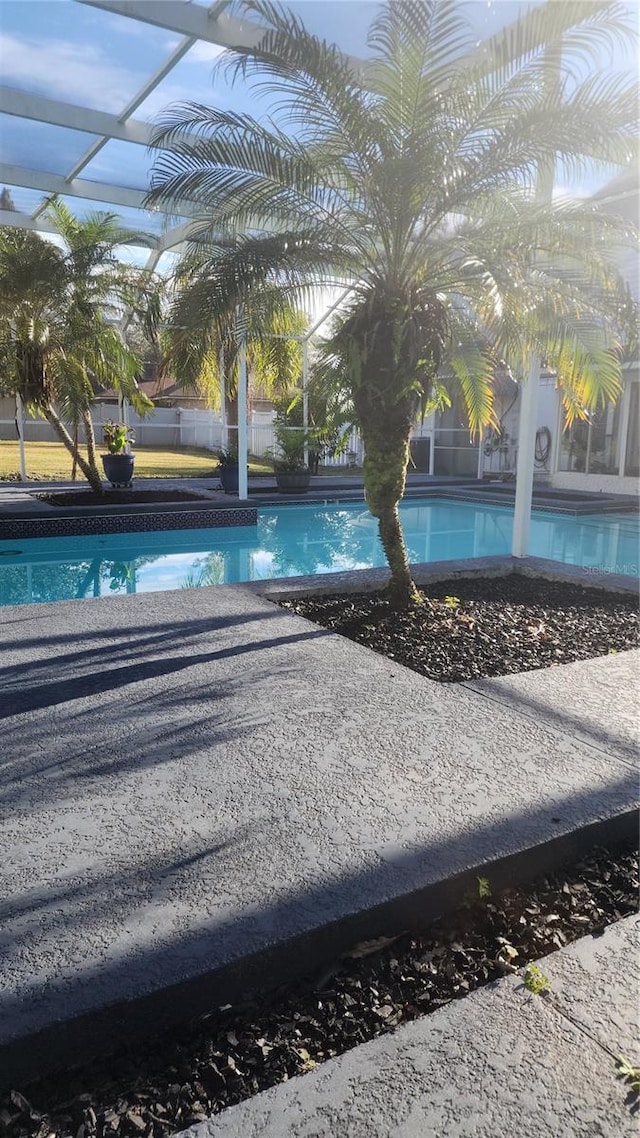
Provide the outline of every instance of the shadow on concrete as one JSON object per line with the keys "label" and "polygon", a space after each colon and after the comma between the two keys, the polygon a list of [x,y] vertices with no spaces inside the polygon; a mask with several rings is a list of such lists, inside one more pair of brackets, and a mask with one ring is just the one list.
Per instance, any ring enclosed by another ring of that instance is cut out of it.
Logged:
{"label": "shadow on concrete", "polygon": [[84,675],[73,674],[61,680],[50,683],[41,683],[33,687],[24,687],[24,675],[29,673],[31,664],[17,666],[18,679],[22,676],[19,688],[0,709],[0,720],[10,718],[16,715],[62,704],[115,689],[120,689],[128,685],[177,673],[201,664],[209,663],[266,649],[324,637],[332,635],[329,631],[319,628],[286,636],[259,640],[210,652],[203,652],[186,656],[162,657],[156,660],[134,663],[109,669],[104,668],[104,651],[88,650],[86,657],[95,661],[95,669]]}
{"label": "shadow on concrete", "polygon": [[[232,836],[176,860],[154,856],[154,863],[147,863],[138,872],[127,875],[120,871],[100,874],[94,880],[88,890],[85,881],[74,880],[67,885],[53,889],[39,885],[16,901],[6,900],[0,903],[0,922],[8,922],[27,914],[52,909],[59,909],[70,901],[81,898],[83,906],[75,914],[69,913],[65,918],[65,928],[72,928],[88,922],[91,915],[104,909],[104,898],[116,889],[119,897],[131,895],[133,886],[136,907],[143,900],[139,886],[143,880],[147,900],[158,900],[162,893],[162,888],[171,878],[201,866],[205,861],[232,847],[239,837],[237,832]],[[0,930],[0,947],[6,947],[13,941],[9,933]]]}
{"label": "shadow on concrete", "polygon": [[[100,795],[106,792],[95,780],[116,775],[126,776],[157,770],[162,766],[207,750],[210,776],[213,780],[220,765],[229,761],[228,747],[236,739],[265,730],[265,715],[249,714],[245,706],[231,718],[224,702],[248,681],[240,676],[237,682],[216,680],[215,685],[189,684],[174,692],[157,692],[138,701],[121,700],[116,693],[111,704],[100,708],[118,723],[122,742],[117,746],[94,733],[94,707],[73,714],[66,722],[65,747],[50,760],[51,723],[40,718],[29,724],[27,753],[13,756],[1,762],[0,804],[25,814],[37,826],[37,811],[55,808],[56,799],[78,799],[80,794],[89,793]],[[251,673],[252,690],[265,683],[268,699],[273,673],[269,668]],[[9,721],[0,731],[0,748],[10,755],[14,731]],[[278,674],[282,677],[298,670],[279,667]],[[151,723],[144,714],[149,704],[152,714]]]}
{"label": "shadow on concrete", "polygon": [[[462,819],[452,837],[386,856],[374,853],[367,869],[328,880],[311,880],[295,890],[273,880],[270,899],[261,906],[242,896],[243,882],[239,875],[237,898],[227,887],[219,907],[236,909],[231,917],[201,921],[194,911],[192,927],[176,931],[166,907],[150,913],[148,943],[107,956],[103,935],[94,962],[90,960],[91,925],[104,917],[105,901],[116,894],[122,916],[163,899],[169,904],[179,887],[177,879],[167,888],[170,875],[184,876],[208,864],[209,874],[200,878],[197,886],[218,904],[219,881],[214,861],[241,841],[243,835],[229,834],[223,840],[159,865],[156,856],[117,872],[100,873],[82,883],[38,887],[7,905],[5,915],[48,914],[74,931],[74,942],[85,945],[84,968],[74,975],[71,968],[59,980],[37,979],[20,996],[7,991],[0,997],[5,1040],[48,1020],[67,1020],[0,1050],[7,1079],[37,1060],[53,1066],[68,1049],[80,1059],[88,1048],[112,1046],[132,1038],[131,1032],[147,1032],[206,1012],[209,1004],[239,1000],[251,983],[265,986],[324,965],[362,936],[377,935],[426,921],[459,901],[478,867],[499,860],[488,872],[496,889],[558,865],[560,846],[563,860],[577,855],[594,842],[578,830],[629,811],[637,795],[637,777],[631,773],[604,786],[496,819],[467,826]],[[2,937],[18,953],[29,932],[7,928]],[[228,970],[237,960],[245,960],[238,974]],[[85,1014],[92,1004],[102,1004],[103,1009]]]}
{"label": "shadow on concrete", "polygon": [[[134,658],[145,654],[151,649],[168,643],[174,644],[236,626],[281,616],[280,610],[274,606],[272,611],[266,608],[250,613],[242,613],[221,617],[208,617],[195,620],[163,621],[158,630],[150,633],[148,623],[143,625],[127,625],[123,628],[94,629],[84,632],[72,632],[50,636],[42,635],[21,639],[17,646],[22,650],[32,646],[42,652],[50,647],[60,647],[85,641],[97,642],[108,641],[100,649],[100,658],[104,660],[111,656]],[[46,657],[23,664],[8,665],[0,668],[0,683],[15,680],[15,686],[21,685],[25,674],[30,675],[50,670],[54,662],[58,669],[61,663],[68,665],[95,658],[96,649],[91,647],[77,652],[65,651],[63,657]],[[12,621],[2,621],[2,623],[19,623]]]}
{"label": "shadow on concrete", "polygon": [[[190,714],[181,724],[160,727],[155,738],[137,725],[135,709],[113,708],[122,726],[123,737],[126,741],[116,754],[100,740],[69,747],[63,756],[48,762],[47,737],[51,731],[49,725],[30,735],[36,757],[26,765],[24,759],[10,760],[4,766],[0,800],[3,806],[22,811],[32,817],[32,824],[37,825],[37,810],[55,808],[56,799],[78,797],[80,784],[90,784],[92,780],[115,775],[134,775],[146,770],[153,771],[205,748],[211,750],[217,746],[225,746],[254,728],[255,724],[246,716],[240,726],[230,724],[223,714],[200,714],[197,719],[197,733],[194,738],[194,716]],[[224,699],[225,691],[219,691],[208,697],[209,703]],[[94,784],[90,792],[99,794],[101,789]],[[158,713],[163,712],[162,700],[158,699]],[[211,762],[212,776],[215,772],[215,763]]]}
{"label": "shadow on concrete", "polygon": [[[501,690],[498,677],[495,682],[489,680],[478,683],[464,683],[459,685],[474,694],[497,704],[537,723],[558,731],[575,739],[585,740],[587,744],[596,747],[610,756],[623,762],[628,761],[636,768],[639,764],[638,745],[627,737],[615,732],[613,724],[608,723],[600,728],[568,710],[560,710],[542,699],[527,696],[521,690],[510,688]],[[630,692],[632,699],[636,693]]]}

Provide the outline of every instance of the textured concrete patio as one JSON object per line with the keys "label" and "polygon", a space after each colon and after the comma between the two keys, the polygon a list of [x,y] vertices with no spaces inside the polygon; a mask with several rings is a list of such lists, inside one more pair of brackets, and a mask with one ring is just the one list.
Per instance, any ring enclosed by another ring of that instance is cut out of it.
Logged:
{"label": "textured concrete patio", "polygon": [[15,1040],[53,1023],[209,973],[221,965],[495,858],[503,857],[631,808],[637,799],[635,734],[638,652],[539,673],[463,686],[439,685],[283,611],[242,585],[2,609],[0,623],[4,649],[0,666],[1,837],[0,1042]]}
{"label": "textured concrete patio", "polygon": [[639,921],[635,916],[619,923],[597,939],[588,937],[544,960],[543,967],[552,984],[549,998],[531,998],[518,978],[503,979],[388,1035],[361,1046],[305,1075],[273,1088],[182,1133],[183,1138],[438,1138],[584,1138],[635,1138],[639,1130],[626,1087],[617,1076],[615,1058],[623,1053],[633,1064],[639,1062],[637,996],[640,979],[638,948]]}

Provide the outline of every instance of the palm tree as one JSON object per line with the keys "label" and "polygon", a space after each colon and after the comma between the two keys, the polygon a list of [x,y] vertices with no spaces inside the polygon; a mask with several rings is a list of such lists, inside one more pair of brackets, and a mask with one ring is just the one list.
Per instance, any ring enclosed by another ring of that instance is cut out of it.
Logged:
{"label": "palm tree", "polygon": [[[54,223],[64,242],[63,249],[30,230],[0,228],[0,346],[4,387],[21,397],[26,407],[47,419],[96,494],[104,490],[97,464],[94,432],[90,411],[99,387],[116,388],[141,412],[153,405],[138,389],[136,378],[141,368],[140,357],[126,346],[117,321],[125,311],[133,313],[152,334],[158,315],[158,292],[150,275],[118,262],[115,250],[133,235],[120,227],[114,214],[94,213],[79,221],[60,200],[52,197],[47,204],[47,215]],[[64,422],[84,425],[86,459],[78,446],[77,430],[71,435]]]}
{"label": "palm tree", "polygon": [[422,405],[432,399],[444,402],[453,386],[461,392],[472,433],[493,422],[492,374],[497,364],[524,378],[532,354],[556,370],[569,420],[619,393],[622,284],[612,265],[612,247],[629,240],[632,226],[581,202],[539,203],[533,190],[538,173],[558,161],[569,175],[629,163],[635,150],[636,86],[602,68],[603,57],[632,36],[632,18],[624,5],[598,0],[568,0],[536,6],[478,50],[465,5],[454,0],[389,0],[368,31],[369,58],[359,67],[336,47],[309,33],[299,17],[265,0],[248,0],[241,8],[265,29],[258,46],[235,48],[225,66],[273,100],[274,120],[196,104],[182,104],[166,112],[153,138],[160,151],[153,169],[150,201],[166,203],[188,198],[196,212],[190,238],[210,263],[209,311],[230,312],[258,287],[288,299],[316,287],[353,285],[352,299],[337,329],[334,346],[346,374],[365,448],[365,490],[392,572],[389,595],[399,605],[417,600],[396,508],[404,490],[410,432]]}
{"label": "palm tree", "polygon": [[[226,422],[233,427],[238,424],[238,354],[237,349],[238,313],[232,309],[216,310],[210,302],[217,285],[216,275],[212,280],[210,258],[197,247],[182,258],[175,271],[171,288],[173,298],[163,327],[164,353],[164,369],[172,374],[180,386],[191,388],[205,396],[211,406],[219,406],[222,368],[224,372]],[[290,302],[269,291],[255,290],[243,307],[242,326],[246,333],[248,379],[254,388],[262,390],[267,397],[287,395],[299,384],[302,368],[301,338],[309,327],[306,315]]]}

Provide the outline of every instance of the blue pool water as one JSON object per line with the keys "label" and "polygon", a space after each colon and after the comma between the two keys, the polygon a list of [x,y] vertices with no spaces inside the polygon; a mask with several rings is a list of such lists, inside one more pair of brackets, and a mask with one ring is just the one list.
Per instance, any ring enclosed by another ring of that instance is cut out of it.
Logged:
{"label": "blue pool water", "polygon": [[[260,508],[257,527],[83,536],[0,542],[0,604],[6,605],[163,590],[364,568],[385,565],[375,521],[360,502]],[[439,499],[405,502],[400,506],[411,562],[431,562],[509,553],[511,544],[512,508]],[[538,512],[533,513],[529,554],[583,567],[587,584],[591,568],[638,576],[638,517],[626,514],[577,516]]]}

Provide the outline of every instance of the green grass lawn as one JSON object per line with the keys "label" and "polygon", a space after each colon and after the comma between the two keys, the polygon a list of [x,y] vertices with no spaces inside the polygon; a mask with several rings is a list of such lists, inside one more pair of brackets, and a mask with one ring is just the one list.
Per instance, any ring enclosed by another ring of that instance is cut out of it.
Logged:
{"label": "green grass lawn", "polygon": [[[217,461],[213,453],[202,448],[175,447],[170,449],[135,446],[136,460],[135,473],[137,478],[216,477]],[[62,444],[51,442],[27,442],[26,447],[27,473],[31,480],[69,480],[71,476],[72,459]],[[0,440],[0,480],[19,473],[19,447],[17,442]],[[361,469],[344,467],[336,468],[320,466],[319,473],[334,476],[361,475]],[[272,473],[272,467],[266,460],[250,456],[249,465],[251,474]],[[78,480],[83,481],[82,475],[78,473]]]}
{"label": "green grass lawn", "polygon": [[[158,448],[135,446],[136,460],[135,473],[137,478],[184,477],[216,477],[217,460],[212,452],[199,448]],[[25,445],[28,477],[43,480],[70,480],[72,463],[71,457],[62,444],[51,442],[29,442]],[[0,440],[0,479],[20,473],[18,442]],[[270,473],[273,469],[266,461],[259,458],[249,458],[250,473]],[[77,480],[85,481],[80,473]]]}

